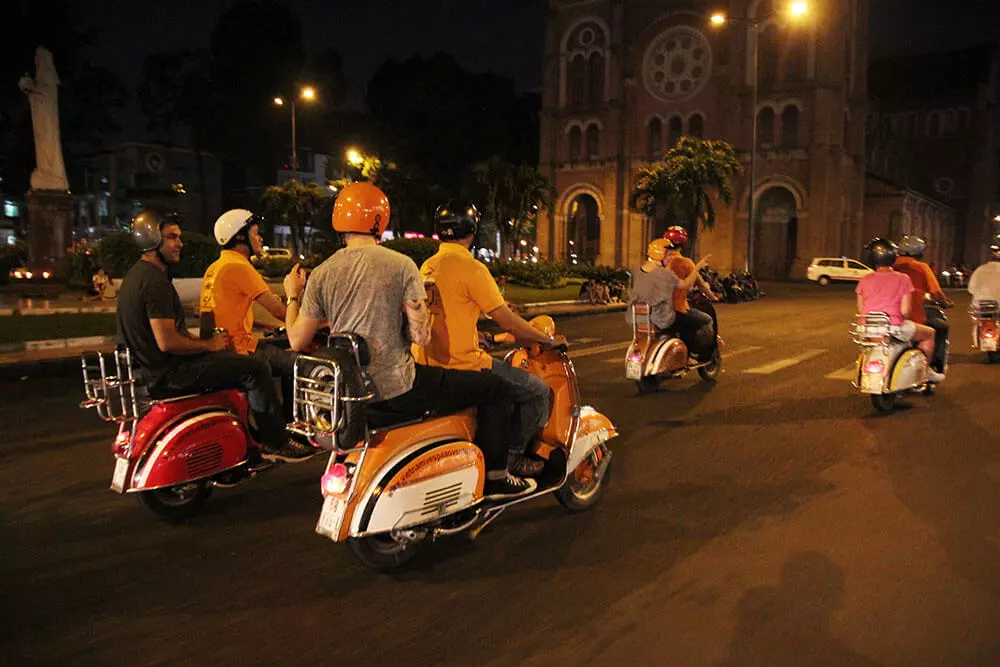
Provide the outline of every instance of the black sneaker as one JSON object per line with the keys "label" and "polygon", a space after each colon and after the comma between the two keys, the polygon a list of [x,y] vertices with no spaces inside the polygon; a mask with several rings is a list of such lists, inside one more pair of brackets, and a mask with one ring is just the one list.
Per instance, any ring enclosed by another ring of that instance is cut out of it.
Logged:
{"label": "black sneaker", "polygon": [[527,456],[522,454],[510,453],[508,456],[508,471],[512,474],[519,477],[534,477],[540,474],[544,468],[544,462]]}
{"label": "black sneaker", "polygon": [[287,463],[299,463],[304,461],[319,453],[320,449],[292,440],[288,440],[285,444],[278,448],[263,446],[262,459],[270,461],[279,461]]}
{"label": "black sneaker", "polygon": [[484,498],[490,500],[508,500],[527,495],[535,491],[537,484],[534,480],[516,477],[508,473],[503,478],[497,479],[491,479],[487,478],[484,488]]}

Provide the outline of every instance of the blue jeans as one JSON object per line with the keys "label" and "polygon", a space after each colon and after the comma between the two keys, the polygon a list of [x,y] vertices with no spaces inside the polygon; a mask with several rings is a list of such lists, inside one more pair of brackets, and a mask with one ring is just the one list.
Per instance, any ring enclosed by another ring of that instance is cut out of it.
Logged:
{"label": "blue jeans", "polygon": [[508,385],[513,410],[511,430],[511,453],[523,454],[535,433],[544,427],[548,420],[550,405],[550,390],[547,384],[538,376],[508,365],[499,360],[493,360],[492,371]]}

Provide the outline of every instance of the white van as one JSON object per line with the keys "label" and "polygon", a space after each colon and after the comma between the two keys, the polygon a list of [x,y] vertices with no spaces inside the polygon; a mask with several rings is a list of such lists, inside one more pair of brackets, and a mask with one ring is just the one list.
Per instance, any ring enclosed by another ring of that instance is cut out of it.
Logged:
{"label": "white van", "polygon": [[857,281],[873,271],[871,268],[856,260],[840,257],[842,258],[814,258],[807,270],[807,279],[823,286],[829,285],[833,281]]}

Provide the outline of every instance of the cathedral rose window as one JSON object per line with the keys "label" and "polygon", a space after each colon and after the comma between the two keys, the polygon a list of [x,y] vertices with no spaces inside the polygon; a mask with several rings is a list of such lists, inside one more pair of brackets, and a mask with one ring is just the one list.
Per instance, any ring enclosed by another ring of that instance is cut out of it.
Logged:
{"label": "cathedral rose window", "polygon": [[686,99],[697,93],[704,85],[709,75],[711,66],[711,51],[707,40],[702,33],[692,27],[678,26],[661,33],[652,43],[646,53],[643,68],[644,79],[647,89],[658,98],[668,101],[678,101]]}

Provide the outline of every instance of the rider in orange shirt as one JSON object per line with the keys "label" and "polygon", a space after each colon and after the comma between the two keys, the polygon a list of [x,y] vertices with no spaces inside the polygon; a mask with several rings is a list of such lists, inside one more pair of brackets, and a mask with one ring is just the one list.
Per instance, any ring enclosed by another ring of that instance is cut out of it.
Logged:
{"label": "rider in orange shirt", "polygon": [[942,311],[932,305],[925,308],[925,297],[929,296],[944,308],[950,308],[955,304],[944,293],[931,267],[921,260],[926,249],[926,243],[921,237],[914,235],[904,235],[898,243],[899,255],[892,268],[909,276],[916,290],[911,294],[910,317],[915,323],[930,326],[935,332],[935,349],[931,364],[936,371],[944,373],[949,327]]}
{"label": "rider in orange shirt", "polygon": [[[674,293],[674,309],[677,314],[676,325],[681,337],[698,361],[704,361],[711,357],[715,344],[715,327],[712,315],[696,308],[692,309],[688,301],[688,287],[677,287]],[[663,265],[672,271],[682,282],[696,270],[696,265],[692,260],[682,255],[682,248],[688,239],[687,231],[681,226],[671,226],[665,231],[664,238],[669,243]],[[699,274],[695,281],[700,292],[711,301],[719,300]]]}

